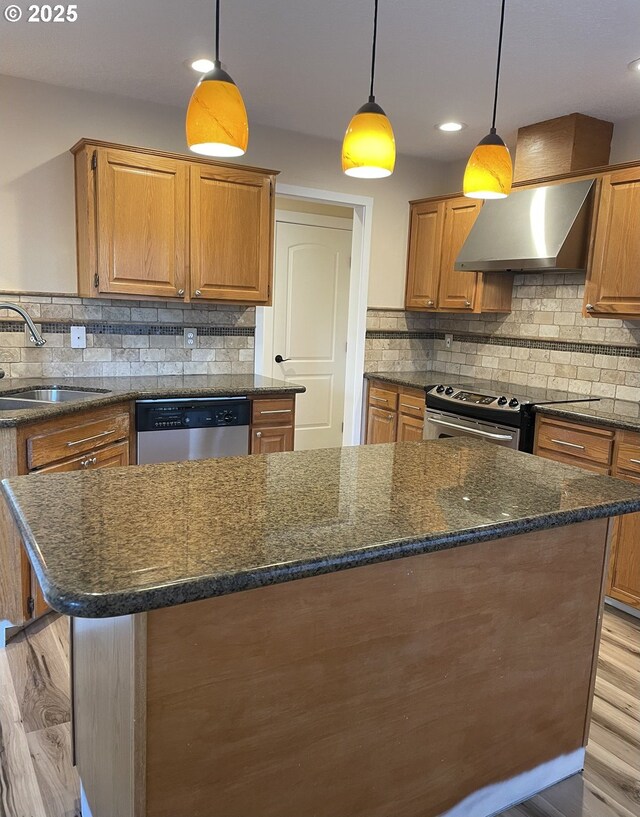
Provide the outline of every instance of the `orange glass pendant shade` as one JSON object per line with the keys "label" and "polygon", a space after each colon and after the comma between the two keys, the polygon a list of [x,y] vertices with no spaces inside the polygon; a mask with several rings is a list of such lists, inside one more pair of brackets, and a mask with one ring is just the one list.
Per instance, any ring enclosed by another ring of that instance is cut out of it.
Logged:
{"label": "orange glass pendant shade", "polygon": [[249,133],[247,112],[239,90],[231,78],[221,67],[217,60],[212,70],[204,75],[196,87],[189,102],[186,119],[186,135],[189,148],[194,152],[202,155],[221,157],[239,157],[247,151]]}
{"label": "orange glass pendant shade", "polygon": [[392,125],[380,106],[370,101],[359,109],[350,122],[343,141],[342,156],[342,168],[345,174],[360,178],[382,178],[392,174],[395,166],[396,151],[395,140]]}
{"label": "orange glass pendant shade", "polygon": [[507,197],[511,191],[513,175],[512,162],[509,150],[499,136],[493,131],[484,138],[476,147],[469,158],[464,175],[463,186],[464,195],[470,198],[485,199],[495,199]]}

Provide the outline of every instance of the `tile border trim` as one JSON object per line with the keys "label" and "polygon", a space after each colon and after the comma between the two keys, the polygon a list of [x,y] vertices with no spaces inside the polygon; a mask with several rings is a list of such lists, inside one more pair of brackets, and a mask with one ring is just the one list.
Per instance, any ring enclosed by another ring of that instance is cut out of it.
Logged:
{"label": "tile border trim", "polygon": [[[78,320],[71,322],[56,322],[44,321],[34,318],[34,322],[43,334],[62,334],[69,333],[72,325],[85,326],[87,334],[106,335],[150,335],[179,336],[183,334],[185,327],[195,326],[200,336],[236,336],[255,337],[255,327],[212,326],[186,322],[182,324],[132,323],[110,323]],[[0,334],[4,333],[23,332],[25,325],[22,321],[13,321],[1,320],[0,325]]]}
{"label": "tile border trim", "polygon": [[[580,341],[569,341],[533,338],[522,338],[507,336],[452,332],[454,341],[465,343],[475,343],[481,345],[486,345],[512,347],[598,354],[619,357],[640,358],[640,347],[618,344],[605,344]],[[444,340],[445,332],[435,330],[431,331],[367,330],[366,339],[433,339]]]}

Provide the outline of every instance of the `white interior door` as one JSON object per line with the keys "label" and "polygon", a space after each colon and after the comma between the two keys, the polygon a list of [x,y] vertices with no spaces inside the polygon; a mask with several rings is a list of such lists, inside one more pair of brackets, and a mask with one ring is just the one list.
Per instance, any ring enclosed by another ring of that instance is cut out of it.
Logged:
{"label": "white interior door", "polygon": [[[305,449],[341,446],[345,396],[346,350],[348,326],[350,262],[352,231],[349,223],[347,229],[277,221],[276,226],[276,241],[273,310],[273,378],[303,384],[307,391],[296,398],[295,449]],[[288,360],[279,364],[275,362],[276,354]]]}

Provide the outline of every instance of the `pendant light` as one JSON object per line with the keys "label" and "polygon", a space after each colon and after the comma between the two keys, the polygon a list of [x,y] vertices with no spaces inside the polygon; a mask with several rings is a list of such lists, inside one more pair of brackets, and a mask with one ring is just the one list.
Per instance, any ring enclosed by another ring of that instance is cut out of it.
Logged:
{"label": "pendant light", "polygon": [[375,101],[374,83],[377,36],[378,0],[374,0],[374,20],[372,50],[370,93],[368,102],[360,107],[350,122],[344,138],[342,150],[342,168],[345,174],[360,178],[381,178],[391,175],[394,169],[396,152],[394,133],[390,122],[383,110]]}
{"label": "pendant light", "polygon": [[202,155],[228,158],[241,156],[246,152],[248,141],[248,122],[246,110],[241,94],[231,77],[222,67],[219,57],[220,7],[220,0],[216,0],[215,66],[207,73],[202,76],[191,97],[186,115],[186,133],[188,146],[194,152]]}
{"label": "pendant light", "polygon": [[469,158],[464,175],[463,188],[464,195],[471,198],[484,199],[494,199],[506,197],[511,191],[513,174],[510,153],[504,142],[496,132],[496,119],[505,9],[505,0],[502,1],[498,51],[492,125],[489,134],[480,141]]}

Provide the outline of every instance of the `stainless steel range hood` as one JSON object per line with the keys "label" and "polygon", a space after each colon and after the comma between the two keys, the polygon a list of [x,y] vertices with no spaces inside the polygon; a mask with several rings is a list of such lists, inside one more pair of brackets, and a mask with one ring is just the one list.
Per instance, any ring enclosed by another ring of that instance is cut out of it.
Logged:
{"label": "stainless steel range hood", "polygon": [[506,199],[488,201],[484,205],[455,262],[455,270],[484,271],[488,272],[511,271],[531,272],[584,270],[586,266],[588,236],[594,179],[589,179],[512,192]]}

